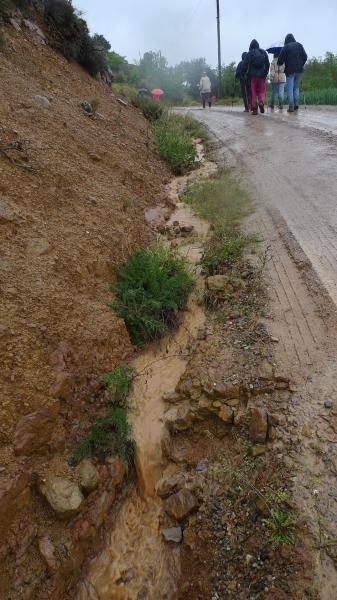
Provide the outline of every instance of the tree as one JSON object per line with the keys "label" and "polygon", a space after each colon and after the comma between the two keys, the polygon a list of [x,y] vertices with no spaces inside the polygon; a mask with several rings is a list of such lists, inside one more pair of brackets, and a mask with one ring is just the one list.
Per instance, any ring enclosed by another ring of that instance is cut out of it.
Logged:
{"label": "tree", "polygon": [[237,79],[235,78],[236,66],[235,62],[233,62],[228,65],[223,65],[222,70],[222,82],[223,96],[226,98],[234,98],[238,96],[239,92],[239,84]]}
{"label": "tree", "polygon": [[198,86],[203,72],[206,72],[210,78],[212,85],[212,89],[216,90],[216,74],[206,62],[206,58],[198,58],[188,61],[184,61],[177,65],[174,70],[176,79],[179,84],[185,86],[185,91],[191,96],[196,99],[199,99],[200,94]]}

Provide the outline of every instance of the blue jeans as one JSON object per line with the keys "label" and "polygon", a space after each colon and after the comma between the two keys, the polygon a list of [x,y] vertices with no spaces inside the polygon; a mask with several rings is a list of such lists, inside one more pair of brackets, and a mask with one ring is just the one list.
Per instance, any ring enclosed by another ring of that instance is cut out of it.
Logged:
{"label": "blue jeans", "polygon": [[279,96],[279,101],[282,105],[284,103],[284,99],[285,83],[273,83],[272,86],[272,91],[270,101],[271,104],[274,104],[275,98],[278,92]]}
{"label": "blue jeans", "polygon": [[294,73],[296,74],[287,75],[287,84],[288,102],[289,106],[298,106],[299,102],[299,94],[300,96],[299,90],[300,82],[302,77],[302,73]]}

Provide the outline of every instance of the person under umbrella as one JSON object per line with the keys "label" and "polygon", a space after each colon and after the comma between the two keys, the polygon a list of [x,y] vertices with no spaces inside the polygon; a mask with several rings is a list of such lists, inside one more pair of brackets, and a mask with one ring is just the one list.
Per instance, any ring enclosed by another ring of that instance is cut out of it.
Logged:
{"label": "person under umbrella", "polygon": [[300,83],[304,69],[304,66],[308,58],[303,46],[295,40],[294,34],[288,34],[285,39],[285,44],[278,58],[278,65],[285,65],[285,69],[289,107],[287,112],[291,113],[299,109],[299,95],[300,97],[299,89]]}
{"label": "person under umbrella", "polygon": [[275,102],[275,98],[278,92],[279,108],[281,111],[283,108],[284,100],[285,84],[286,80],[285,69],[284,65],[278,65],[278,59],[281,51],[276,51],[270,66],[270,79],[272,86],[272,91],[270,101],[270,108],[274,110]]}
{"label": "person under umbrella", "polygon": [[159,88],[153,88],[151,92],[152,100],[153,102],[158,103],[160,102],[160,99],[163,94],[164,96],[164,91]]}

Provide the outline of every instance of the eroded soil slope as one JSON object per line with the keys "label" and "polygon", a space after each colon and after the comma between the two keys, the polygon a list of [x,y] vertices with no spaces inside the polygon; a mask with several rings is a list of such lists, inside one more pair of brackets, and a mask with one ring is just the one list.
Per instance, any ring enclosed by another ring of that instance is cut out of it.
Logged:
{"label": "eroded soil slope", "polygon": [[[79,432],[82,412],[91,412],[87,404],[99,388],[101,375],[132,353],[133,349],[123,323],[108,306],[111,296],[108,287],[113,278],[114,265],[137,246],[146,244],[153,235],[144,218],[144,209],[159,202],[162,180],[167,177],[166,169],[156,156],[146,121],[138,111],[112,95],[108,87],[95,81],[76,64],[71,64],[37,39],[29,29],[16,31],[8,26],[5,32],[7,44],[0,52],[0,286],[1,303],[0,324],[1,362],[0,377],[1,395],[0,418],[0,482],[3,542],[11,526],[14,534],[23,509],[39,512],[29,493],[30,473],[63,475],[68,470],[69,445]],[[49,415],[56,423],[46,433],[45,422],[36,423],[36,436],[26,443],[16,434],[14,455],[13,437],[21,417],[41,408],[50,406]],[[79,102],[98,100],[98,112],[95,116],[86,114]],[[38,531],[33,523],[24,553],[29,554],[29,544]],[[16,598],[21,597],[22,579],[17,575]],[[2,590],[8,590],[10,578],[7,572]],[[5,557],[11,555],[6,544],[2,548]],[[47,437],[39,449],[39,436]],[[17,556],[10,559],[13,570]],[[15,479],[22,471],[25,479]],[[49,525],[54,518],[48,513]]]}

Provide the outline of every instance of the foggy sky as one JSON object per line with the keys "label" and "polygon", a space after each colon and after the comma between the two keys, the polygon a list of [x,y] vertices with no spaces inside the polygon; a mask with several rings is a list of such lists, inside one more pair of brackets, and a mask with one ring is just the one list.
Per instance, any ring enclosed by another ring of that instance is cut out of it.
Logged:
{"label": "foggy sky", "polygon": [[[139,56],[148,50],[161,51],[172,66],[180,61],[203,56],[214,67],[217,62],[216,26],[216,0],[118,0],[73,0],[73,4],[82,11],[92,33],[101,33],[110,41],[113,50],[127,57],[130,63],[139,60]],[[269,3],[250,0],[220,0],[221,10],[222,42],[222,63],[238,62],[242,52],[247,49],[252,38],[256,38],[263,48],[282,40],[287,33],[291,32],[304,46],[309,56],[323,56],[327,50],[337,53],[337,0],[273,0]]]}

